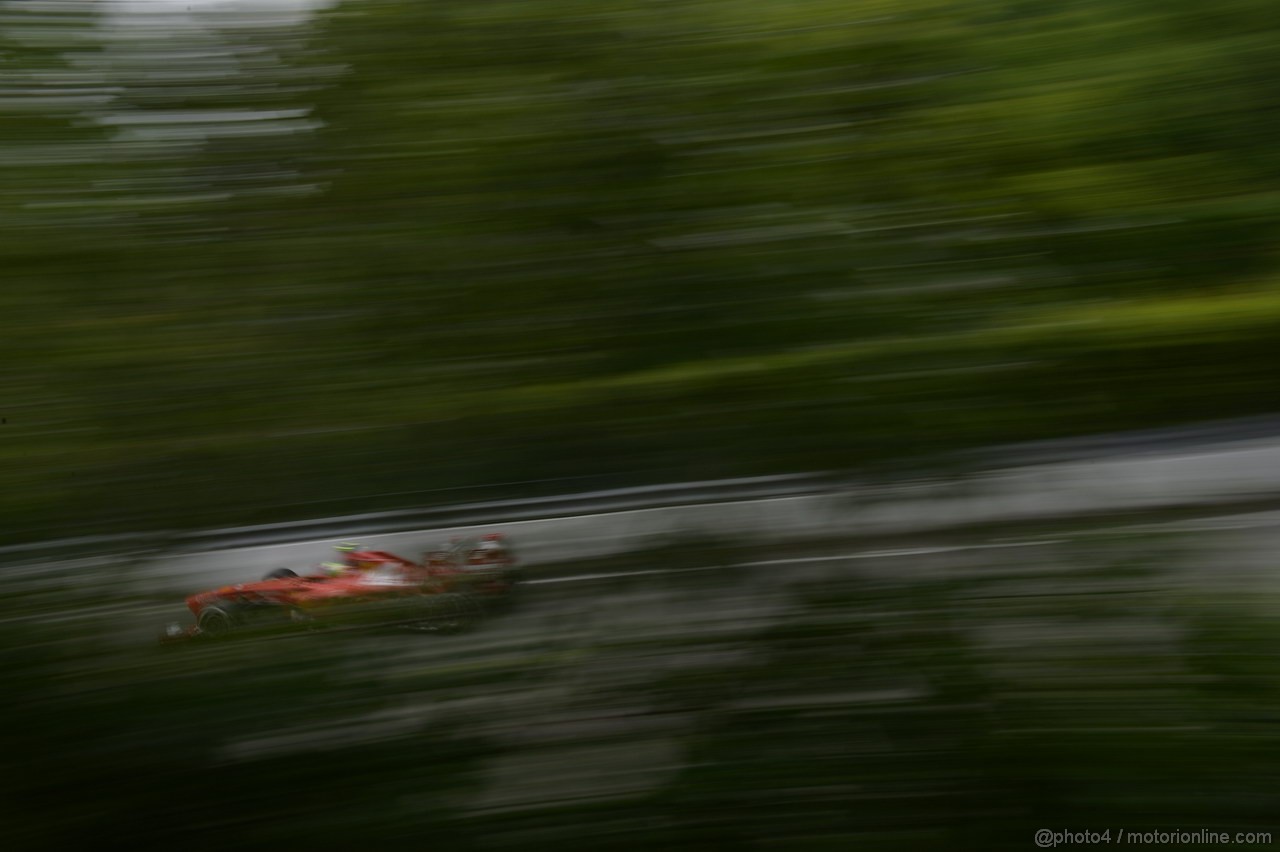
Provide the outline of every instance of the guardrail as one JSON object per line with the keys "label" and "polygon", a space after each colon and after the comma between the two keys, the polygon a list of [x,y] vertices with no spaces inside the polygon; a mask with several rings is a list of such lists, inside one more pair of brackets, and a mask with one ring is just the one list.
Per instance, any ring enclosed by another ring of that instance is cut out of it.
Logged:
{"label": "guardrail", "polygon": [[714,502],[723,502],[816,493],[831,487],[831,475],[818,473],[802,473],[598,490],[564,495],[472,502],[440,507],[386,511],[299,521],[195,531],[138,533],[84,537],[0,547],[0,562],[43,561],[87,553],[127,553],[137,551],[170,551],[219,550],[290,543],[308,540],[365,536],[424,529],[453,527]]}
{"label": "guardrail", "polygon": [[[1156,429],[991,447],[957,455],[961,466],[946,476],[924,474],[915,478],[903,470],[876,485],[864,481],[856,488],[849,474],[814,472],[605,489],[529,498],[469,501],[464,503],[211,530],[150,532],[83,537],[0,547],[0,564],[46,562],[83,556],[147,555],[218,550],[446,528],[700,504],[727,503],[788,496],[859,493],[864,499],[901,501],[915,492],[941,494],[940,486],[982,483],[991,490],[993,472],[1004,471],[1003,477],[1090,476],[1083,467],[1070,475],[1072,462],[1094,459],[1112,466],[1190,450],[1223,452],[1238,449],[1249,457],[1247,447],[1260,441],[1280,445],[1280,415],[1263,415]],[[1280,470],[1270,457],[1244,463],[1226,478],[1254,482],[1243,490],[1251,494],[1280,492]],[[1198,470],[1189,488],[1205,487],[1200,495],[1206,500],[1216,499],[1209,482],[1221,478],[1215,470]],[[1112,471],[1112,481],[1140,491],[1140,484]],[[1162,476],[1148,464],[1150,476]]]}

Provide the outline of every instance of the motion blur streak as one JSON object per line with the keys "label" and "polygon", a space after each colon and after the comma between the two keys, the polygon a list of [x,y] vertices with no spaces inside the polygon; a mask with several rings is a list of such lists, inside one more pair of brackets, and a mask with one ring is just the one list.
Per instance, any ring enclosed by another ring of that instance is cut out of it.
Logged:
{"label": "motion blur streak", "polygon": [[[7,682],[17,688],[5,711],[6,729],[25,732],[8,749],[5,803],[23,802],[6,823],[20,847],[51,848],[104,832],[134,846],[189,845],[191,836],[235,832],[247,848],[359,841],[382,846],[434,837],[445,848],[596,848],[605,839],[624,848],[749,848],[762,839],[790,848],[838,839],[846,845],[872,837],[906,848],[1014,848],[1050,814],[1154,826],[1208,823],[1263,825],[1271,815],[1267,758],[1240,743],[1266,748],[1274,737],[1265,718],[1276,673],[1265,643],[1275,642],[1274,525],[1197,534],[1067,531],[1052,541],[931,541],[927,547],[854,551],[837,542],[798,557],[691,539],[600,561],[558,566],[567,582],[533,585],[518,608],[458,637],[380,631],[294,634],[285,641],[226,641],[164,654],[144,643],[155,608],[121,596],[113,579],[96,574],[25,605],[58,607],[69,619],[1,623]],[[326,795],[336,776],[347,785],[338,810]],[[1218,796],[1205,799],[1199,778],[1214,776]]]}
{"label": "motion blur streak", "polygon": [[[1272,423],[1279,393],[1280,25],[1272,0],[610,0],[0,0],[0,554],[30,553],[52,539],[81,542],[59,585],[5,572],[0,647],[6,741],[0,796],[7,847],[235,848],[670,849],[1024,848],[1039,827],[1270,831],[1277,812],[1272,530],[1164,527],[1224,499],[1239,513],[1277,508],[1261,448],[1241,448],[1232,466],[1253,468],[1247,507],[1210,456],[1102,469],[1073,463],[972,477],[993,447],[1107,443],[1225,417]],[[642,531],[606,558],[580,551],[536,580],[607,575],[587,582],[531,583],[525,607],[464,637],[332,634],[202,646],[166,656],[150,646],[152,611],[181,601],[144,580],[183,537],[204,531],[373,515],[806,471],[875,484],[952,482],[946,502],[889,498],[896,540],[864,541],[853,514],[785,547],[683,532],[661,542]],[[1149,531],[1094,534],[1036,498],[1053,491],[1098,514],[1113,487],[1126,499],[1104,504]],[[949,511],[988,529],[924,533]],[[1113,442],[1141,454],[1147,437]]]}
{"label": "motion blur streak", "polygon": [[1276,400],[1275,180],[1276,28],[1266,0],[1233,0],[1212,12],[1156,0],[1046,4],[873,0],[852,11],[827,0],[692,0],[685,2],[358,0],[334,3],[1,1],[0,168],[5,463],[0,468],[4,544],[58,537],[273,522],[343,514],[467,501],[493,483],[512,483],[512,497],[545,494],[571,476],[603,488],[801,471],[932,466],[954,449],[1262,413]]}

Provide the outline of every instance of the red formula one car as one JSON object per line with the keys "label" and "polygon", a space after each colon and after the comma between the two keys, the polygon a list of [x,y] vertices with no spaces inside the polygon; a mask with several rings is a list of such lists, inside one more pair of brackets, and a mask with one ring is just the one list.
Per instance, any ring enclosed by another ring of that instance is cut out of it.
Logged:
{"label": "red formula one car", "polygon": [[323,563],[316,572],[305,575],[283,568],[272,571],[261,581],[231,585],[189,596],[186,602],[195,619],[194,626],[169,625],[160,638],[166,642],[200,638],[218,638],[235,633],[291,627],[314,627],[395,624],[426,631],[451,632],[465,628],[480,618],[488,607],[510,603],[519,577],[514,556],[502,536],[493,533],[478,540],[458,540],[447,547],[427,554],[421,564],[384,551],[364,550],[355,545],[338,546],[340,561]]}

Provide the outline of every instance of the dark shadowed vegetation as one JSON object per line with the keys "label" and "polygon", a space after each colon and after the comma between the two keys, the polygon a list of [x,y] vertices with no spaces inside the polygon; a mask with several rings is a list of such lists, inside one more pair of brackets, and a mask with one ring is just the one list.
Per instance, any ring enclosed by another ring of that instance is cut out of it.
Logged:
{"label": "dark shadowed vegetation", "polygon": [[[467,635],[315,634],[290,640],[214,643],[170,651],[139,645],[139,606],[109,589],[52,592],[46,612],[2,626],[5,677],[3,803],[7,849],[77,848],[92,841],[129,849],[332,848],[357,842],[379,848],[496,849],[1027,849],[1036,830],[1275,830],[1276,668],[1273,583],[1223,592],[1221,566],[1176,542],[1085,536],[1042,548],[637,578],[628,583],[550,585],[532,589],[523,609]],[[688,559],[714,563],[722,549],[689,544]]]}

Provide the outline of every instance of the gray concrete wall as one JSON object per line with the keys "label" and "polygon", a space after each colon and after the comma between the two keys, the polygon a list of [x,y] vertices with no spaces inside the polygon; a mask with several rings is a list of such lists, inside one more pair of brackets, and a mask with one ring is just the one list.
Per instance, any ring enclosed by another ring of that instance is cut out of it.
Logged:
{"label": "gray concrete wall", "polygon": [[[535,566],[565,560],[606,556],[686,535],[728,536],[751,541],[778,542],[824,536],[924,532],[979,523],[1063,517],[1086,512],[1145,510],[1280,497],[1280,440],[1268,439],[1202,446],[1190,450],[1037,465],[992,471],[950,480],[924,480],[818,495],[782,497],[590,514],[565,517],[386,534],[366,539],[361,544],[415,558],[451,537],[499,531],[511,537],[525,565]],[[160,557],[140,567],[134,576],[149,590],[189,591],[221,584],[254,580],[277,566],[303,570],[329,558],[337,538],[314,541]]]}

